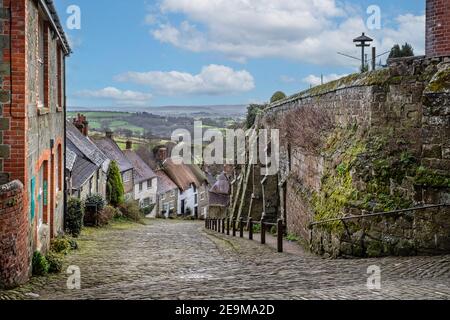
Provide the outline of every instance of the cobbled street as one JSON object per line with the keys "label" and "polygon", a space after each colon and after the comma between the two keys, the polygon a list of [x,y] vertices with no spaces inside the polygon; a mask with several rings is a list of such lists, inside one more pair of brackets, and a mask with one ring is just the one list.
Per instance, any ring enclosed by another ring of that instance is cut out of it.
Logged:
{"label": "cobbled street", "polygon": [[[64,273],[43,278],[33,278],[29,284],[13,291],[0,291],[0,299],[170,299],[372,299],[450,299],[450,256],[370,259],[334,260],[325,259],[304,253],[299,249],[297,254],[279,253],[269,246],[262,246],[257,242],[227,236],[204,230],[203,224],[198,222],[154,220],[145,225],[120,226],[104,229],[85,231],[79,241],[80,249],[67,256],[65,267],[75,265],[81,268],[81,290],[68,290],[66,284],[68,276]],[[367,285],[367,268],[375,264],[381,268],[381,290],[368,290]]]}

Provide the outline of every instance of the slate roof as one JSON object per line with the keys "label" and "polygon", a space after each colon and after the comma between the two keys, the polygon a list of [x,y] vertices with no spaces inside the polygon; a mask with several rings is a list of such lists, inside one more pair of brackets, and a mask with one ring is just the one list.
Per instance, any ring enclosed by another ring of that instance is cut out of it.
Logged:
{"label": "slate roof", "polygon": [[89,138],[84,136],[70,121],[67,121],[66,131],[67,139],[71,141],[83,155],[87,158],[92,162],[98,166],[102,166],[103,163],[108,160],[107,156],[98,148],[96,144],[92,142]]}
{"label": "slate roof", "polygon": [[178,189],[178,187],[167,175],[163,170],[159,170],[155,172],[155,173],[158,178],[158,194],[163,194],[175,189]]}
{"label": "slate roof", "polygon": [[74,163],[71,170],[72,176],[72,189],[79,189],[82,185],[86,183],[87,180],[91,178],[94,174],[100,167],[91,161],[74,145],[72,141],[68,139],[67,141],[66,148],[70,151],[76,155]]}
{"label": "slate roof", "polygon": [[219,177],[217,181],[210,190],[210,192],[223,195],[229,195],[230,191],[230,184],[228,179],[225,174],[226,173],[222,173]]}
{"label": "slate roof", "polygon": [[228,195],[213,193],[215,192],[209,192],[209,205],[216,206],[221,206],[228,207],[230,202],[230,198]]}
{"label": "slate roof", "polygon": [[76,160],[77,156],[73,151],[68,148],[66,150],[66,169],[69,169],[67,170],[72,171],[74,164]]}
{"label": "slate roof", "polygon": [[102,137],[104,138],[94,139],[94,142],[97,146],[109,159],[117,162],[119,168],[122,173],[127,171],[133,169],[133,166],[122,151],[118,146],[115,141],[106,137]]}
{"label": "slate roof", "polygon": [[193,183],[198,189],[202,184],[197,178],[195,174],[192,172],[191,168],[183,163],[181,164],[175,164],[171,158],[164,161],[163,166],[165,173],[173,180],[180,190],[185,191],[189,189]]}
{"label": "slate roof", "polygon": [[55,24],[55,26],[63,42],[65,51],[67,55],[68,54],[72,53],[69,42],[58,16],[56,9],[54,5],[53,0],[42,0],[46,5],[48,9],[49,15],[50,15],[52,20]]}
{"label": "slate roof", "polygon": [[130,161],[134,168],[134,179],[135,183],[138,183],[152,179],[156,177],[156,175],[150,167],[141,159],[137,153],[132,150],[126,150],[124,151],[123,151],[128,160]]}

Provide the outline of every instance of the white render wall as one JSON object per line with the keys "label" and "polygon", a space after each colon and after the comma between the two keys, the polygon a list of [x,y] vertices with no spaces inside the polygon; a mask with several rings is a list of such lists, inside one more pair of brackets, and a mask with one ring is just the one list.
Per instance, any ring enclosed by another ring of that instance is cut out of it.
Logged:
{"label": "white render wall", "polygon": [[[157,179],[156,177],[152,179],[152,187],[149,189],[147,189],[147,183],[145,180],[143,183],[143,188],[141,192],[140,189],[140,184],[138,183],[134,185],[134,200],[140,201],[139,202],[142,207],[144,199],[149,198],[151,199],[151,203],[157,204]],[[153,211],[152,210],[152,215],[157,213],[156,212],[156,205]]]}
{"label": "white render wall", "polygon": [[182,208],[181,204],[182,200],[186,200],[185,203],[185,213],[187,208],[191,208],[191,215],[194,215],[194,208],[198,206],[198,204],[195,204],[195,197],[196,193],[198,196],[198,188],[195,192],[193,187],[189,188],[189,189],[183,192],[179,191],[178,198],[178,205],[177,212],[180,216],[182,213]]}

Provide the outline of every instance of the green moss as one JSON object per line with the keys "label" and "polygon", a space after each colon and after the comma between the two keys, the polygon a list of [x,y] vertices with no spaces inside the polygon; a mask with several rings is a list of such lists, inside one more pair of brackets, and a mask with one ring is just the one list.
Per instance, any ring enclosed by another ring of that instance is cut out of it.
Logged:
{"label": "green moss", "polygon": [[417,185],[431,187],[446,187],[450,188],[450,176],[441,175],[435,171],[425,168],[421,166],[421,167],[417,168],[415,177],[414,178],[414,183]]}
{"label": "green moss", "polygon": [[431,93],[450,92],[450,68],[437,72],[429,83],[425,91],[426,92]]}

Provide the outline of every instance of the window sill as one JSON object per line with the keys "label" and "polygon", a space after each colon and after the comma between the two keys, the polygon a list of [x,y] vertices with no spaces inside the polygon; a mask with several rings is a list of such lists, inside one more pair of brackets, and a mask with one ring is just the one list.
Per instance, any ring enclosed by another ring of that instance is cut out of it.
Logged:
{"label": "window sill", "polygon": [[38,115],[40,116],[45,115],[50,113],[50,109],[45,107],[38,107]]}

